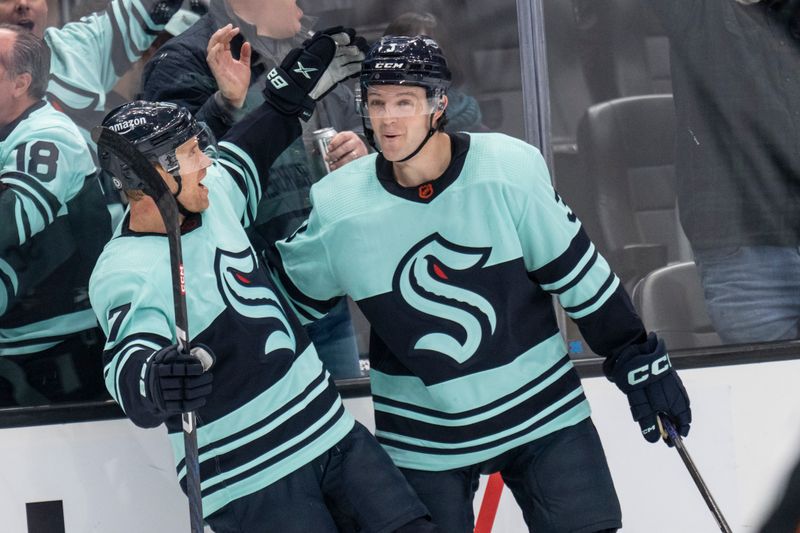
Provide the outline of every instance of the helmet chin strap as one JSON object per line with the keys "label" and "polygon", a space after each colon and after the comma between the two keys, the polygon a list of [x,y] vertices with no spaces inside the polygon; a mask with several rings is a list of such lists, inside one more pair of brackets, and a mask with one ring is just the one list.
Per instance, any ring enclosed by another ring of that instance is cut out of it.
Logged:
{"label": "helmet chin strap", "polygon": [[177,191],[173,193],[179,213],[186,217],[193,215],[194,213],[185,208],[185,206],[179,201],[178,197],[182,191],[182,180],[179,171],[176,170],[170,173],[175,180],[178,186]]}
{"label": "helmet chin strap", "polygon": [[429,120],[429,130],[425,138],[412,153],[404,158],[395,162],[404,162],[409,160],[418,154],[436,132],[436,130],[433,126],[433,117],[435,113],[431,113]]}

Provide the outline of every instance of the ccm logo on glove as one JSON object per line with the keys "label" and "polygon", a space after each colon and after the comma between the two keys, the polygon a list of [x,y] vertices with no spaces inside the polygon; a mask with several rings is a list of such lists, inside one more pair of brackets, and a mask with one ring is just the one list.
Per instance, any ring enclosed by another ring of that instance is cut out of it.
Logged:
{"label": "ccm logo on glove", "polygon": [[629,385],[636,385],[645,381],[652,375],[655,376],[659,375],[671,368],[671,364],[667,354],[654,361],[649,365],[645,365],[630,371],[627,376]]}

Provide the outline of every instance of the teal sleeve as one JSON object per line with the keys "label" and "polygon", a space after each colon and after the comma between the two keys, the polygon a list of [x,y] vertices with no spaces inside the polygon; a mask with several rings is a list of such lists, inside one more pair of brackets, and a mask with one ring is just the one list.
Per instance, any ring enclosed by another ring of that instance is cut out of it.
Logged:
{"label": "teal sleeve", "polygon": [[[155,22],[150,15],[154,5],[158,3],[154,0],[113,0],[104,11],[93,14],[59,28],[52,28],[47,30],[45,37],[54,56],[53,66],[62,65],[73,73],[84,71],[88,87],[100,81],[101,87],[94,86],[95,91],[106,93],[112,89],[118,80],[143,54],[150,46],[164,26]],[[55,69],[53,73],[58,76],[62,74]]]}
{"label": "teal sleeve", "polygon": [[517,183],[515,188],[509,191],[508,197],[513,209],[518,234],[521,242],[526,269],[542,288],[557,296],[561,305],[572,319],[578,319],[588,315],[599,309],[612,296],[619,285],[619,281],[604,258],[597,251],[583,230],[580,221],[554,189],[544,160],[540,153],[534,150],[529,157],[528,164],[524,167],[530,169],[530,184]]}
{"label": "teal sleeve", "polygon": [[[330,255],[325,243],[330,231],[335,231],[331,224],[326,224],[319,215],[319,211],[312,208],[308,219],[291,237],[277,242],[274,252],[269,254],[270,266],[277,284],[289,299],[302,322],[315,320],[325,315],[345,293],[338,282],[330,261]],[[315,188],[311,188],[311,201],[313,206],[315,195]]]}
{"label": "teal sleeve", "polygon": [[91,304],[100,325],[107,338],[103,356],[105,384],[109,392],[133,422],[142,427],[153,427],[163,422],[163,418],[155,413],[153,405],[147,396],[143,380],[144,363],[159,349],[173,343],[172,320],[171,308],[165,295],[155,289],[156,283],[148,276],[128,271],[107,271],[102,268],[96,268],[90,282],[89,293]]}

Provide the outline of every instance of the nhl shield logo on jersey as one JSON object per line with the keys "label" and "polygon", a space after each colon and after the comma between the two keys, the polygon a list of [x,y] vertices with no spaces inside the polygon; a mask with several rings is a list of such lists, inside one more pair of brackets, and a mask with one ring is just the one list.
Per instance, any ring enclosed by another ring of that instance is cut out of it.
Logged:
{"label": "nhl shield logo on jersey", "polygon": [[265,357],[277,350],[285,349],[296,352],[296,340],[291,327],[286,318],[284,310],[275,292],[262,281],[262,275],[257,272],[258,267],[256,258],[252,249],[248,248],[240,252],[230,252],[217,249],[215,260],[215,267],[219,292],[228,307],[245,317],[253,319],[274,319],[280,323],[280,328],[275,328],[267,337],[264,348]]}
{"label": "nhl shield logo on jersey", "polygon": [[[457,281],[476,278],[470,275],[484,267],[490,255],[490,248],[472,248],[458,245],[448,241],[435,232],[413,247],[404,257],[394,274],[393,285],[395,293],[399,293],[407,304],[416,310],[431,317],[432,331],[419,337],[413,346],[415,350],[433,351],[450,357],[459,363],[464,363],[475,354],[485,338],[494,334],[497,324],[497,316],[492,304],[485,298]],[[454,335],[441,330],[448,329],[452,333],[454,323],[461,334]],[[442,328],[436,332],[437,324]]]}

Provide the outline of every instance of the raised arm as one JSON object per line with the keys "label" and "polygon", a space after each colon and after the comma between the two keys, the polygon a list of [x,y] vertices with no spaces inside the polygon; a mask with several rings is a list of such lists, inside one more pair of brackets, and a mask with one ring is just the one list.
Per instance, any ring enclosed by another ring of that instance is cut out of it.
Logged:
{"label": "raised arm", "polygon": [[83,77],[100,83],[102,87],[91,87],[96,91],[108,92],[150,46],[164,26],[180,7],[182,0],[112,0],[104,11],[93,14],[58,29],[50,28],[44,33],[53,54],[53,75],[60,76],[62,68],[71,71],[74,77],[83,71]]}
{"label": "raised arm", "polygon": [[[291,51],[278,67],[273,68],[268,74],[265,90],[265,102],[232,127],[220,143],[220,162],[237,186],[232,192],[240,196],[233,201],[243,208],[243,220],[246,224],[255,219],[256,207],[266,187],[269,169],[274,161],[302,132],[297,117],[308,120],[313,112],[317,99],[321,98],[342,80],[357,73],[363,56],[356,44],[355,31],[342,28],[333,28],[318,33],[298,48]],[[220,53],[230,57],[230,51]],[[348,61],[340,61],[345,56]]]}

